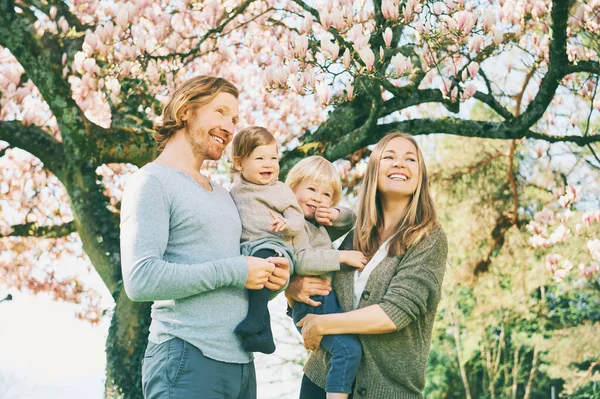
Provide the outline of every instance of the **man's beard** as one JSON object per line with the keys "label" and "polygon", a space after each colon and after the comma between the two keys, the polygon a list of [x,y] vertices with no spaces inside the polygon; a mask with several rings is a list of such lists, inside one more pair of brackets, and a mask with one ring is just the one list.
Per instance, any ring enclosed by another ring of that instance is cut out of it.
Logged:
{"label": "man's beard", "polygon": [[[222,152],[218,154],[212,154],[210,150],[210,143],[206,141],[211,140],[210,131],[207,132],[203,130],[195,135],[189,128],[185,128],[185,134],[186,138],[192,149],[193,154],[201,157],[206,159],[204,160],[219,160],[222,154]],[[202,136],[206,137],[202,142]]]}

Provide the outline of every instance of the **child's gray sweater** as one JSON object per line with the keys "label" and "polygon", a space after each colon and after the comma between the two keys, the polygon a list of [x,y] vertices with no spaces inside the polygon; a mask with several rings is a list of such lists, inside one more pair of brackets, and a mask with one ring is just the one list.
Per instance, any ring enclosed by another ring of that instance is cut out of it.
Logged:
{"label": "child's gray sweater", "polygon": [[[291,259],[294,252],[292,248],[292,239],[304,230],[304,218],[303,213],[292,190],[282,182],[276,180],[266,185],[255,184],[246,180],[240,176],[240,180],[233,184],[230,193],[237,207],[242,223],[241,250],[244,255],[250,255],[261,249],[272,249],[280,252],[283,248]],[[273,219],[270,212],[282,216],[285,220],[286,225],[285,229],[279,232],[269,231]]]}

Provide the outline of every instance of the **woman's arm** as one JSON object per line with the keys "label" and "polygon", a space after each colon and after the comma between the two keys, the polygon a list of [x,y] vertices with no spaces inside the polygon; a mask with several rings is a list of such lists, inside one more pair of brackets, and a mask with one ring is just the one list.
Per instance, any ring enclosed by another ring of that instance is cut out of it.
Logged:
{"label": "woman's arm", "polygon": [[436,232],[419,244],[408,254],[402,259],[402,266],[392,279],[382,299],[376,304],[363,308],[340,314],[316,315],[309,315],[299,322],[303,328],[302,333],[307,348],[312,348],[319,344],[323,335],[340,334],[381,334],[403,329],[429,310],[430,296],[438,297],[440,293],[447,255],[447,241],[443,232]]}
{"label": "woman's arm", "polygon": [[396,326],[379,305],[372,305],[367,307],[343,313],[322,315],[309,314],[296,324],[302,328],[302,334],[304,341],[304,346],[308,349],[313,350],[319,347],[321,341],[324,335],[349,334],[383,334],[393,332],[397,330]]}

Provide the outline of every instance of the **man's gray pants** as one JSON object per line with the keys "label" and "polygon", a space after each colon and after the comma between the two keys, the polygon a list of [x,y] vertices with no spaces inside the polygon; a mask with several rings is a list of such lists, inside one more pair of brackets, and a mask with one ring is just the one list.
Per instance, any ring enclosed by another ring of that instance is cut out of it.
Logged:
{"label": "man's gray pants", "polygon": [[199,349],[188,343],[178,338],[174,338],[161,344],[148,343],[146,350],[142,367],[142,383],[144,398],[149,399],[191,399],[195,398],[210,399],[256,399],[256,376],[253,362],[242,364],[225,363],[205,357]]}

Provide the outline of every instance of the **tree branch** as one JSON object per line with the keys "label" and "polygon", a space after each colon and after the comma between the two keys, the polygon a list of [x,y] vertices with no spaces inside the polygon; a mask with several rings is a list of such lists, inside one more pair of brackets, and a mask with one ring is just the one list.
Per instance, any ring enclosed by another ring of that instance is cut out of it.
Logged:
{"label": "tree branch", "polygon": [[499,115],[506,120],[513,120],[514,116],[508,109],[503,106],[498,101],[493,95],[483,93],[478,91],[474,94],[474,98],[489,106],[489,107]]}
{"label": "tree branch", "polygon": [[224,22],[219,21],[220,25],[207,31],[199,40],[195,47],[184,53],[175,53],[162,56],[150,56],[149,58],[160,60],[161,59],[167,59],[175,57],[181,58],[183,62],[189,57],[197,58],[202,45],[205,41],[217,34],[222,33],[225,27],[239,15],[240,15],[256,0],[247,0],[235,7],[226,18]]}
{"label": "tree branch", "polygon": [[155,159],[158,153],[156,144],[152,137],[152,131],[148,129],[129,127],[112,127],[108,130],[94,124],[90,131],[90,136],[96,140],[97,152],[93,155],[97,155],[97,165],[109,163],[130,163],[140,167],[149,162]]}
{"label": "tree branch", "polygon": [[40,40],[36,39],[32,25],[21,16],[15,13],[13,1],[7,0],[0,0],[0,44],[10,50],[39,90],[58,122],[64,140],[70,130],[80,127],[77,122],[85,118],[73,99],[69,83],[62,76],[62,66],[61,59],[63,51],[57,40],[49,35],[44,35]]}
{"label": "tree branch", "polygon": [[415,135],[421,135],[443,133],[466,137],[473,137],[505,140],[527,138],[543,140],[550,142],[571,142],[583,147],[590,143],[600,142],[600,136],[555,136],[534,132],[530,130],[521,131],[515,130],[504,122],[473,121],[456,118],[432,119],[426,118],[424,119],[413,119],[376,125],[366,135],[362,135],[363,139],[358,139],[355,134],[349,133],[343,136],[337,141],[325,147],[324,156],[330,160],[335,160],[346,156],[359,149],[375,143],[388,133],[392,131],[400,131]]}
{"label": "tree branch", "polygon": [[575,64],[570,64],[567,70],[568,73],[578,73],[585,72],[597,75],[600,75],[600,64],[595,61],[579,61]]}
{"label": "tree branch", "polygon": [[551,16],[552,22],[552,38],[550,44],[548,70],[541,82],[538,92],[533,100],[528,106],[526,110],[512,123],[512,128],[520,131],[531,128],[542,116],[553,98],[562,79],[568,72],[568,66],[569,64],[566,52],[568,9],[568,0],[553,0]]}
{"label": "tree branch", "polygon": [[48,133],[36,125],[25,126],[19,121],[0,121],[0,139],[4,140],[10,143],[11,147],[17,147],[26,151],[40,159],[46,168],[53,172],[60,179],[62,175],[65,155],[63,145]]}
{"label": "tree branch", "polygon": [[8,236],[17,237],[35,237],[54,238],[65,237],[77,231],[75,223],[72,221],[64,224],[48,226],[40,226],[35,223],[29,223],[11,226],[13,230]]}
{"label": "tree branch", "polygon": [[396,111],[407,108],[411,106],[432,102],[442,103],[450,112],[459,112],[459,106],[458,102],[453,102],[449,99],[443,97],[441,90],[437,89],[428,89],[418,90],[413,86],[409,86],[398,88],[392,85],[388,80],[384,80],[381,85],[388,91],[394,95],[394,97],[384,103],[379,115],[384,116],[388,115]]}

